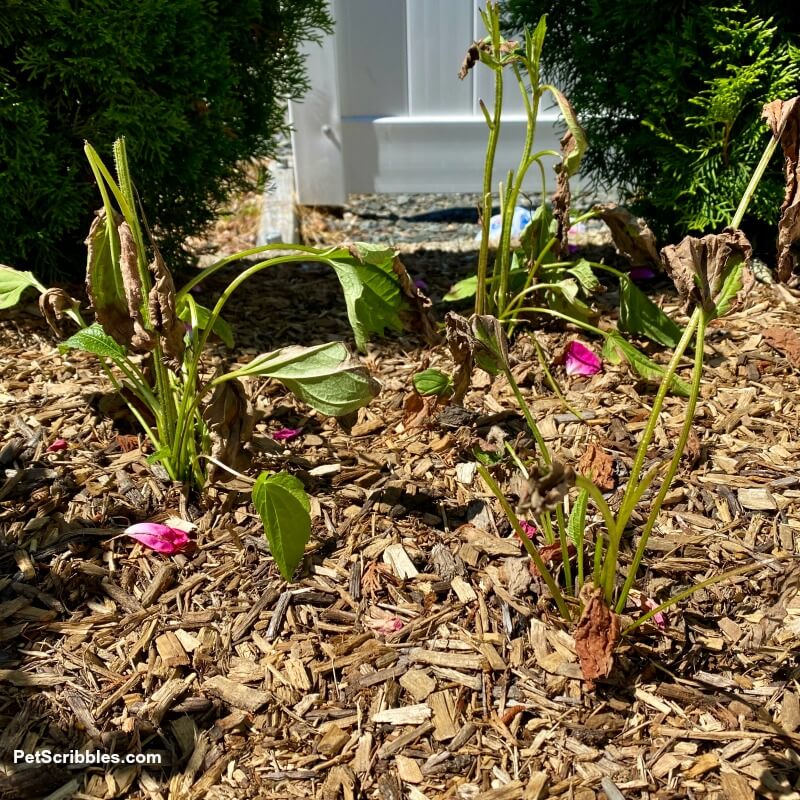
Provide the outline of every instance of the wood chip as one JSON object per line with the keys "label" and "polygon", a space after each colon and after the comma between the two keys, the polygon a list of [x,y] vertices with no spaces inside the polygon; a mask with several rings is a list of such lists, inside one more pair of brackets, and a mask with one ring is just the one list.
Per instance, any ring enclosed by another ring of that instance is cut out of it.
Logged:
{"label": "wood chip", "polygon": [[225,703],[230,706],[248,711],[255,712],[271,701],[271,695],[267,693],[232,681],[222,676],[214,676],[204,682],[201,688],[205,692],[219,698]]}
{"label": "wood chip", "polygon": [[740,488],[737,492],[737,497],[740,504],[745,508],[751,510],[759,510],[768,511],[777,510],[778,506],[771,492],[765,487],[759,487],[757,488]]}
{"label": "wood chip", "polygon": [[402,544],[397,543],[389,546],[383,552],[383,561],[388,564],[396,576],[401,579],[411,579],[416,578],[419,574]]}
{"label": "wood chip", "polygon": [[416,702],[420,703],[426,699],[436,688],[436,680],[423,671],[416,669],[408,669],[399,679],[399,683],[411,696]]}
{"label": "wood chip", "polygon": [[431,718],[432,710],[428,704],[422,703],[398,708],[388,709],[377,713],[372,717],[372,721],[378,723],[383,723],[391,725],[417,725]]}

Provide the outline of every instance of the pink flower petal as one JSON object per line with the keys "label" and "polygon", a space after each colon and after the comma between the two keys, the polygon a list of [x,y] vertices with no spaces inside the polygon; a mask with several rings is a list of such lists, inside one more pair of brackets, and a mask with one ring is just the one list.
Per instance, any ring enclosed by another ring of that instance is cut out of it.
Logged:
{"label": "pink flower petal", "polygon": [[588,376],[593,375],[599,372],[601,368],[601,359],[589,349],[577,341],[571,341],[567,348],[565,354],[566,371],[568,375],[579,375]]}
{"label": "pink flower petal", "polygon": [[68,445],[68,441],[62,438],[58,438],[53,441],[47,448],[46,452],[58,452],[67,449]]}
{"label": "pink flower petal", "polygon": [[192,542],[188,535],[183,531],[169,526],[156,523],[145,522],[132,525],[125,530],[124,534],[130,536],[146,547],[162,554],[171,555],[185,550]]}
{"label": "pink flower petal", "polygon": [[372,608],[364,618],[364,625],[378,633],[385,635],[389,635],[399,630],[404,626],[404,622],[398,617],[382,609]]}
{"label": "pink flower petal", "polygon": [[283,428],[271,434],[274,441],[289,441],[297,437],[302,433],[302,429]]}
{"label": "pink flower petal", "polygon": [[629,275],[630,279],[635,282],[638,282],[652,279],[656,276],[656,272],[652,268],[645,266],[640,266],[638,267],[634,267],[630,270]]}
{"label": "pink flower petal", "polygon": [[[652,617],[652,621],[661,629],[665,629],[667,625],[667,615],[663,612],[658,612]],[[640,601],[642,610],[646,612],[656,608],[660,605],[650,598],[641,597]]]}
{"label": "pink flower petal", "polygon": [[522,529],[530,539],[534,539],[538,534],[538,530],[534,524],[529,522],[525,520],[520,520],[520,525]]}

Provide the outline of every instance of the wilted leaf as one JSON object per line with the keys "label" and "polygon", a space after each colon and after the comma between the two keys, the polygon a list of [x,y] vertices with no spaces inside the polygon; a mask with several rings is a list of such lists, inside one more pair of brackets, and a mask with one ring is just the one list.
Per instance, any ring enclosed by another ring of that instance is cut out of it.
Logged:
{"label": "wilted leaf", "polygon": [[415,390],[406,395],[403,408],[403,421],[404,427],[408,430],[418,427],[427,426],[431,424],[433,415],[438,406],[438,397],[432,395],[424,397]]}
{"label": "wilted leaf", "polygon": [[574,633],[575,649],[578,656],[583,676],[587,681],[594,681],[598,679],[608,677],[613,667],[614,651],[621,637],[619,618],[606,604],[602,589],[596,588],[590,583],[586,583],[581,591],[581,597],[584,607]]}
{"label": "wilted leaf", "polygon": [[489,315],[473,315],[470,319],[472,332],[476,342],[474,349],[474,357],[478,366],[491,375],[510,369],[507,338],[501,324],[497,318]]}
{"label": "wilted leaf", "polygon": [[253,488],[252,495],[253,503],[261,518],[272,555],[285,581],[290,581],[302,557],[311,532],[310,502],[302,484],[297,478],[284,472],[271,475],[265,472],[260,474]]}
{"label": "wilted leaf", "polygon": [[643,220],[636,218],[625,208],[614,203],[595,206],[597,217],[603,221],[608,227],[617,250],[631,261],[632,268],[650,265],[660,265],[655,236]]}
{"label": "wilted leaf", "polygon": [[448,395],[452,391],[453,383],[452,378],[439,370],[433,369],[427,369],[414,375],[412,379],[416,391],[422,396],[433,396],[442,397]]}
{"label": "wilted leaf", "polygon": [[[207,425],[212,444],[211,455],[217,460],[239,472],[245,470],[250,464],[250,455],[243,449],[243,445],[251,439],[255,421],[252,408],[242,385],[238,379],[230,379],[216,386],[209,403],[203,408],[202,415]],[[208,471],[211,480],[227,480],[231,474],[220,469],[212,461]]]}
{"label": "wilted leaf", "polygon": [[597,443],[590,443],[578,462],[577,471],[588,478],[602,491],[608,492],[613,490],[615,486],[614,461]]}
{"label": "wilted leaf", "polygon": [[88,250],[86,284],[88,293],[97,319],[107,334],[124,347],[140,351],[149,351],[155,346],[156,336],[146,329],[143,314],[143,289],[138,267],[138,257],[136,245],[130,227],[118,214],[110,222],[102,208],[97,212],[85,242]]}
{"label": "wilted leaf", "polygon": [[787,101],[776,100],[764,107],[763,114],[775,138],[779,139],[784,154],[785,190],[784,200],[781,206],[778,233],[777,275],[778,279],[785,282],[791,277],[797,262],[796,244],[800,239],[800,97],[795,97]]}
{"label": "wilted leaf", "polygon": [[[554,543],[537,548],[543,562],[549,567],[563,563],[563,550],[560,542],[554,542]],[[529,564],[529,572],[534,577],[542,577],[540,572],[535,562],[531,561]],[[570,561],[576,555],[577,551],[573,543],[569,542],[567,546],[567,554]]]}
{"label": "wilted leaf", "polygon": [[468,320],[453,312],[448,312],[445,318],[446,329],[445,333],[446,339],[455,367],[455,373],[453,377],[453,389],[452,402],[457,405],[461,404],[469,388],[474,358],[474,339]]}
{"label": "wilted leaf", "polygon": [[662,250],[662,260],[666,270],[675,284],[687,308],[695,303],[701,304],[708,314],[714,317],[722,316],[733,307],[741,303],[755,282],[750,267],[752,247],[742,231],[728,228],[719,234],[710,234],[700,239],[687,236],[677,245],[668,246]]}
{"label": "wilted leaf", "polygon": [[50,288],[39,297],[39,307],[41,312],[48,324],[57,336],[62,336],[63,334],[61,327],[58,323],[65,317],[67,312],[78,306],[78,302],[69,296],[63,289],[57,288]]}
{"label": "wilted leaf", "polygon": [[436,330],[436,323],[431,313],[431,300],[424,293],[418,282],[413,281],[399,258],[395,253],[392,262],[392,269],[395,275],[405,302],[401,306],[399,315],[405,329],[421,334],[427,344],[434,345],[440,343],[441,337]]}
{"label": "wilted leaf", "polygon": [[553,215],[556,222],[556,229],[555,234],[556,240],[555,251],[559,258],[568,252],[568,232],[570,225],[571,190],[569,183],[570,171],[567,166],[569,162],[570,154],[574,152],[577,145],[570,130],[568,130],[560,141],[562,156],[562,162],[556,167],[557,175],[556,189],[552,198]]}
{"label": "wilted leaf", "polygon": [[557,103],[567,126],[567,132],[561,141],[562,157],[562,167],[568,177],[575,175],[579,169],[582,158],[588,145],[585,131],[579,123],[572,105],[559,89],[549,85],[545,89],[550,91]]}
{"label": "wilted leaf", "polygon": [[626,276],[621,276],[620,281],[620,306],[618,323],[620,330],[636,335],[644,336],[653,341],[668,347],[676,347],[681,337],[681,330],[663,311]]}
{"label": "wilted leaf", "polygon": [[425,305],[426,299],[413,284],[391,248],[355,243],[350,248],[336,251],[329,258],[341,285],[345,299],[349,321],[359,350],[364,352],[370,334],[383,334],[386,328],[399,331],[403,329],[403,316],[416,315],[417,323],[425,334],[430,322]]}
{"label": "wilted leaf", "polygon": [[553,511],[558,507],[569,490],[575,483],[575,474],[572,468],[554,460],[547,469],[542,469],[536,464],[532,465],[529,470],[530,478],[522,485],[517,511],[518,516],[538,515],[546,511]]}
{"label": "wilted leaf", "polygon": [[30,272],[19,271],[7,266],[0,265],[0,309],[6,309],[15,306],[19,301],[22,295],[27,288],[32,287],[42,289],[41,285]]}
{"label": "wilted leaf", "polygon": [[378,394],[379,386],[370,376],[365,367],[352,357],[345,346],[340,341],[309,347],[291,346],[258,356],[248,364],[229,374],[235,377],[254,376],[260,375],[277,379],[299,398],[324,414],[341,417],[366,405]]}
{"label": "wilted leaf", "polygon": [[176,311],[175,287],[172,276],[157,249],[154,260],[148,266],[154,277],[154,283],[148,295],[148,303],[151,323],[161,338],[161,343],[164,353],[175,362],[180,362],[184,349],[184,326]]}

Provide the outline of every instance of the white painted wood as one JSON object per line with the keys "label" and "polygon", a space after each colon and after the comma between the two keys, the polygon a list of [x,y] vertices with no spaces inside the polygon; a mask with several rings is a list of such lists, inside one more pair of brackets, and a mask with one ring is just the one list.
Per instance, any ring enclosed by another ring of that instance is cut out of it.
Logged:
{"label": "white painted wood", "polygon": [[472,78],[461,81],[457,76],[460,65],[468,48],[473,40],[473,26],[470,14],[464,12],[469,9],[470,0],[407,0],[407,54],[409,78],[409,115],[462,115],[471,113],[473,105]]}
{"label": "white painted wood", "polygon": [[321,45],[310,45],[306,52],[306,62],[311,84],[311,88],[302,101],[289,103],[289,119],[293,129],[291,135],[298,202],[305,205],[343,205],[346,201],[347,192],[342,149],[342,137],[336,59],[336,37],[330,36],[325,38]]}
{"label": "white painted wood", "polygon": [[[307,65],[312,89],[301,103],[290,103],[298,203],[306,205],[343,205],[349,193],[386,192],[480,192],[488,130],[477,103],[480,96],[491,107],[494,98],[491,72],[479,65],[463,83],[455,77],[469,42],[485,36],[477,9],[482,0],[329,0],[336,24],[335,33],[320,47],[309,47]],[[506,71],[504,112],[493,182],[495,189],[510,168],[516,169],[524,139],[523,103],[512,74]],[[536,149],[558,149],[557,111],[544,104],[537,126]],[[536,194],[540,191],[539,171],[531,170],[525,189]],[[556,182],[552,170],[547,170],[548,192]]]}
{"label": "white painted wood", "polygon": [[[487,129],[483,118],[466,115],[459,117],[385,117],[374,119],[343,119],[342,124],[345,169],[348,191],[357,193],[380,192],[481,192]],[[495,165],[495,187],[511,168],[516,170],[525,137],[525,121],[518,116],[504,119]],[[537,149],[559,148],[552,115],[550,120],[542,119],[536,141]],[[538,169],[529,171],[525,189],[532,192],[540,192],[540,178]],[[555,182],[554,174],[550,172],[548,192]]]}
{"label": "white painted wood", "polygon": [[343,117],[376,116],[406,114],[408,110],[406,40],[406,0],[334,0],[333,5],[336,27],[334,38],[337,57],[341,113]]}

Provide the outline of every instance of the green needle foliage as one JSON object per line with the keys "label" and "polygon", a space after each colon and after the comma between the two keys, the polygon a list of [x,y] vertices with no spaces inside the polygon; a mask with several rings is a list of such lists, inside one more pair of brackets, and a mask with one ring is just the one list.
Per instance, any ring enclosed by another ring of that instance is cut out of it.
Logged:
{"label": "green needle foliage", "polygon": [[301,43],[315,40],[332,25],[324,0],[298,0],[288,3],[271,0],[186,0],[127,2],[123,0],[4,0],[0,14],[0,166],[0,261],[29,268],[42,277],[61,273],[78,280],[83,266],[83,239],[96,204],[93,177],[79,147],[84,139],[92,141],[106,160],[116,137],[125,136],[139,176],[143,202],[164,254],[174,264],[184,238],[200,232],[231,192],[247,187],[253,180],[243,162],[273,153],[275,135],[285,129],[284,99],[302,95],[307,87]]}
{"label": "green needle foliage", "polygon": [[[543,56],[543,68],[581,110],[590,145],[580,170],[601,186],[619,189],[624,202],[664,237],[675,238],[691,231],[705,231],[722,227],[735,211],[732,199],[741,196],[761,154],[763,127],[759,116],[764,103],[793,96],[800,86],[800,11],[796,5],[766,0],[750,3],[686,3],[675,0],[622,0],[611,4],[592,0],[506,0],[508,29],[533,23],[546,12],[552,45]],[[763,179],[748,210],[749,218],[773,225],[783,193],[779,159]]]}

